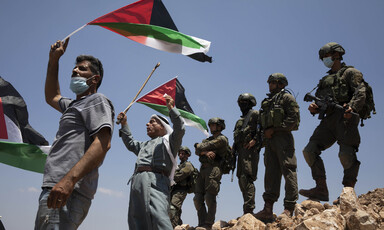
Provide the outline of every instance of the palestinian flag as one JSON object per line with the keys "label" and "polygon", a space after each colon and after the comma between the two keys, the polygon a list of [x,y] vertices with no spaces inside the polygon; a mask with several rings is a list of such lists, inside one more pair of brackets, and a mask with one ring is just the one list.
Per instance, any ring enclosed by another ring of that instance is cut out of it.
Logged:
{"label": "palestinian flag", "polygon": [[0,162],[9,165],[23,169],[41,173],[43,173],[47,154],[50,147],[44,137],[30,126],[28,122],[28,113],[26,105],[22,97],[11,84],[0,77]]}
{"label": "palestinian flag", "polygon": [[109,13],[90,22],[86,25],[97,25],[117,33],[137,42],[150,47],[164,51],[183,54],[201,62],[212,62],[212,58],[206,55],[210,46],[210,42],[205,40],[180,33],[177,28],[167,10],[161,0],[140,0],[136,2]]}
{"label": "palestinian flag", "polygon": [[175,103],[175,107],[180,111],[181,116],[184,120],[185,125],[195,127],[199,129],[207,136],[209,136],[207,126],[205,121],[199,117],[195,115],[185,96],[185,90],[177,78],[175,78],[158,87],[137,100],[136,102],[146,105],[151,108],[168,117],[169,113],[164,96],[166,94],[170,95],[174,99]]}

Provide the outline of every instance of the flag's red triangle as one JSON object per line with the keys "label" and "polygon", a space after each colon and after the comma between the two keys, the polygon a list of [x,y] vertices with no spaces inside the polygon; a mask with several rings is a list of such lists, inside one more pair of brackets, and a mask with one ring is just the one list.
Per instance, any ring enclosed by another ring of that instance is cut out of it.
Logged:
{"label": "flag's red triangle", "polygon": [[154,0],[140,0],[109,13],[94,20],[87,24],[106,23],[129,23],[146,24],[150,24]]}
{"label": "flag's red triangle", "polygon": [[168,94],[169,95],[175,100],[177,99],[175,98],[176,92],[176,78],[175,78],[158,87],[142,97],[137,100],[137,102],[142,102],[161,105],[166,105],[166,100],[165,102],[164,94]]}
{"label": "flag's red triangle", "polygon": [[2,101],[0,96],[0,139],[8,139],[8,136],[6,124],[4,115]]}

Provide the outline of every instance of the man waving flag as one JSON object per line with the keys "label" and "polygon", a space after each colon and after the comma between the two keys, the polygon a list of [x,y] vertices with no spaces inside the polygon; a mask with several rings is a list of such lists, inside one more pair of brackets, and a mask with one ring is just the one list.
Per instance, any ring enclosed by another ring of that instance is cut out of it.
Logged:
{"label": "man waving flag", "polygon": [[26,105],[22,97],[11,84],[0,77],[0,162],[6,164],[23,169],[41,173],[43,173],[47,153],[50,147],[46,139],[29,125],[28,120],[28,113]]}

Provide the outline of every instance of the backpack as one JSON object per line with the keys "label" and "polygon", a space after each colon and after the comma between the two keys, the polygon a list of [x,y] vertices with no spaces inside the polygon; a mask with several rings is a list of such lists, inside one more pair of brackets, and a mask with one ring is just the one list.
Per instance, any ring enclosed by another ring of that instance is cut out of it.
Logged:
{"label": "backpack", "polygon": [[231,170],[233,170],[234,161],[234,157],[232,152],[232,148],[228,145],[227,144],[226,152],[220,164],[220,168],[222,172],[222,174],[229,174]]}
{"label": "backpack", "polygon": [[191,174],[188,179],[187,184],[187,193],[194,193],[195,187],[199,173],[198,169],[196,169],[192,164],[193,170]]}
{"label": "backpack", "polygon": [[[374,114],[376,114],[375,105],[373,96],[373,92],[372,88],[367,82],[363,80],[363,82],[366,88],[366,96],[365,103],[363,107],[359,112],[359,115],[361,119],[361,124],[359,124],[363,127],[364,125],[363,120],[365,120],[369,118],[371,118],[371,112]],[[358,87],[357,91],[359,89]]]}

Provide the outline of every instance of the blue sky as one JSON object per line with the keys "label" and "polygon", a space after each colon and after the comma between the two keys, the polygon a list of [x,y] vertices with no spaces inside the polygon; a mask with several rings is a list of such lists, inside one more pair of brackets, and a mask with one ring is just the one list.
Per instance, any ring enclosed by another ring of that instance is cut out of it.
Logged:
{"label": "blue sky", "polygon": [[[318,49],[329,41],[339,42],[346,50],[344,61],[362,71],[367,82],[373,86],[377,113],[360,131],[362,141],[358,154],[361,165],[356,190],[358,195],[383,186],[384,182],[383,154],[381,148],[383,124],[383,81],[381,68],[384,62],[383,1],[331,0],[316,1],[300,0],[285,1],[281,0],[258,1],[254,0],[201,0],[187,1],[163,0],[179,31],[213,42],[208,55],[213,57],[214,63],[201,63],[184,56],[156,50],[142,45],[97,26],[87,26],[71,38],[66,54],[61,59],[59,76],[62,94],[74,98],[74,94],[69,89],[69,81],[76,56],[80,54],[91,54],[99,58],[104,63],[105,77],[99,90],[113,101],[116,113],[125,109],[158,61],[162,63],[143,90],[142,95],[176,76],[186,89],[186,96],[195,113],[206,121],[212,117],[222,117],[226,122],[227,128],[223,133],[233,142],[232,131],[235,123],[241,114],[236,102],[238,95],[245,92],[253,93],[257,100],[256,110],[268,91],[266,80],[271,73],[282,72],[288,77],[289,87],[297,96],[301,114],[301,123],[298,131],[294,132],[296,152],[298,163],[298,178],[299,188],[308,188],[314,186],[310,171],[301,153],[319,120],[307,111],[308,103],[303,101],[304,95],[314,88],[327,69],[318,58]],[[17,89],[24,98],[28,106],[31,125],[41,133],[52,143],[57,130],[60,114],[44,102],[44,85],[50,45],[57,40],[62,39],[79,27],[102,15],[133,2],[118,0],[103,1],[99,0],[68,1],[42,0],[38,1],[0,0],[0,75]],[[127,219],[129,188],[126,183],[133,171],[136,156],[126,149],[118,136],[116,125],[111,148],[100,170],[99,188],[87,217],[80,229],[88,230],[107,229],[127,229]],[[7,229],[27,229],[33,227],[43,175],[0,164],[1,185],[0,192],[0,215]],[[236,178],[231,184],[229,175],[224,175],[218,201],[216,219],[228,220],[242,215],[242,198]],[[331,200],[337,198],[342,189],[343,170],[338,158],[338,146],[336,145],[322,154],[327,172]],[[154,111],[140,104],[134,104],[128,112],[128,120],[136,140],[147,140],[145,125]],[[264,206],[262,200],[264,173],[263,159],[261,156],[256,184],[256,212]],[[196,227],[197,218],[192,199],[193,195],[188,195],[183,208],[183,221]],[[192,149],[195,142],[199,142],[205,137],[199,130],[188,127],[182,143]],[[284,194],[283,190],[281,196],[275,207],[275,213],[281,213]],[[195,166],[200,166],[194,153],[190,159]],[[306,198],[300,197],[298,203]]]}

